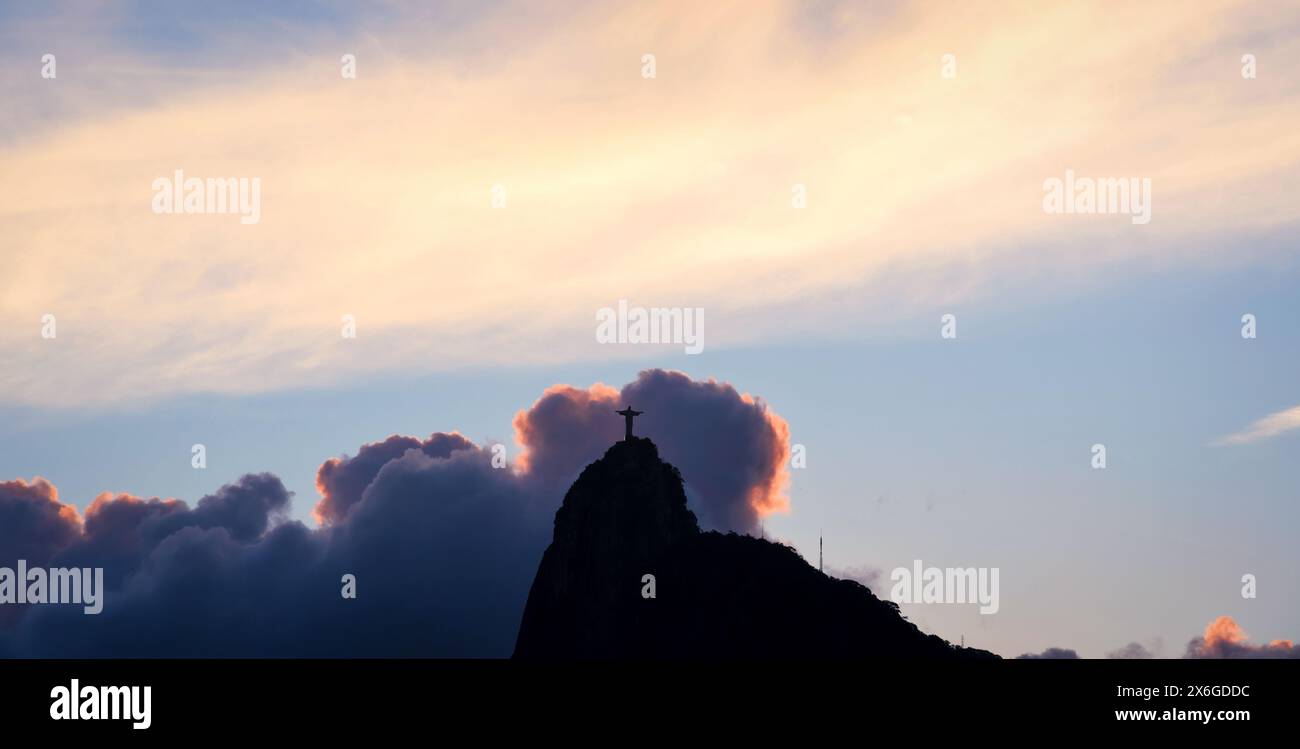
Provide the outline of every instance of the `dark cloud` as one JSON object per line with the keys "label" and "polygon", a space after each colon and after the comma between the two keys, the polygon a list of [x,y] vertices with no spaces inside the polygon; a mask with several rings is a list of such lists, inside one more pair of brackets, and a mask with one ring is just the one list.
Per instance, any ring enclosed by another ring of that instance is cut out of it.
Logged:
{"label": "dark cloud", "polygon": [[[644,430],[681,469],[715,526],[728,530],[751,531],[760,512],[781,506],[787,434],[783,420],[723,383],[693,381],[681,374],[650,370],[619,392],[609,388],[553,388],[514,420],[527,456],[514,467],[492,467],[492,453],[457,434],[436,433],[427,439],[397,436],[363,446],[354,456],[326,460],[317,474],[319,530],[283,520],[290,496],[278,478],[268,474],[245,476],[191,506],[177,500],[103,494],[87,510],[84,526],[48,485],[0,484],[0,529],[41,529],[0,544],[0,560],[18,549],[40,549],[53,566],[105,566],[107,592],[102,614],[87,617],[75,606],[29,606],[19,625],[0,635],[0,652],[45,657],[242,656],[507,656],[511,651],[528,590],[550,535],[554,514],[572,477],[622,435],[622,421],[611,412],[624,397],[646,413]],[[341,598],[343,574],[356,576],[357,599]]]}
{"label": "dark cloud", "polygon": [[[508,656],[532,576],[549,537],[550,520],[559,502],[540,502],[510,470],[491,467],[491,452],[474,447],[438,459],[413,449],[385,464],[344,520],[314,531],[297,522],[274,523],[289,497],[279,479],[268,475],[247,476],[204,499],[192,510],[176,500],[143,500],[123,495],[101,497],[88,515],[88,532],[55,560],[58,565],[111,566],[104,612],[90,617],[71,607],[31,607],[13,638],[20,653],[46,657],[313,656]],[[356,576],[357,599],[347,600],[340,595],[344,573]]]}
{"label": "dark cloud", "polygon": [[181,528],[220,528],[226,530],[234,541],[245,543],[252,542],[261,536],[273,521],[287,513],[291,495],[276,476],[265,474],[245,475],[237,483],[221,487],[216,494],[202,497],[193,511],[171,512],[158,515],[152,533],[164,537]]}
{"label": "dark cloud", "polygon": [[149,554],[165,539],[185,528],[211,529],[220,528],[236,542],[249,543],[257,541],[273,523],[282,518],[289,509],[291,496],[278,478],[269,473],[245,476],[200,499],[193,509],[180,500],[151,498],[146,500],[127,494],[100,494],[87,509],[83,531],[75,541],[64,548],[55,560],[56,566],[104,566],[108,584],[114,585],[136,572]]}
{"label": "dark cloud", "polygon": [[104,567],[107,586],[116,586],[137,570],[149,552],[165,537],[180,527],[176,522],[161,523],[164,518],[190,515],[189,506],[177,500],[152,498],[147,500],[124,494],[113,495],[105,493],[98,496],[87,509],[83,535],[60,555],[59,563],[65,567]]}
{"label": "dark cloud", "polygon": [[[74,507],[60,502],[55,487],[38,476],[30,482],[22,480],[0,482],[0,550],[4,551],[0,559],[0,566],[14,567],[20,559],[35,567],[44,567],[60,552],[76,541],[81,536],[81,521]],[[6,604],[0,608],[0,630],[12,626],[30,607],[17,604]]]}
{"label": "dark cloud", "polygon": [[60,502],[55,487],[38,476],[30,484],[22,479],[0,483],[0,549],[4,550],[5,558],[12,560],[25,559],[34,566],[43,566],[57,553],[75,541],[81,533],[81,521],[74,507]]}
{"label": "dark cloud", "polygon": [[1106,654],[1107,659],[1150,659],[1154,657],[1152,653],[1144,646],[1136,642],[1131,642],[1123,647]]}
{"label": "dark cloud", "polygon": [[385,464],[400,457],[408,450],[418,450],[431,457],[446,459],[453,451],[472,447],[474,443],[457,433],[436,433],[422,441],[413,437],[394,435],[380,442],[365,444],[354,457],[331,458],[320,466],[317,473],[316,486],[322,497],[313,510],[313,515],[319,523],[328,524],[342,520],[350,509],[362,499],[362,494]]}
{"label": "dark cloud", "polygon": [[1079,659],[1079,656],[1075,650],[1056,647],[1050,647],[1038,654],[1030,653],[1026,653],[1016,657],[1017,660],[1060,659]]}

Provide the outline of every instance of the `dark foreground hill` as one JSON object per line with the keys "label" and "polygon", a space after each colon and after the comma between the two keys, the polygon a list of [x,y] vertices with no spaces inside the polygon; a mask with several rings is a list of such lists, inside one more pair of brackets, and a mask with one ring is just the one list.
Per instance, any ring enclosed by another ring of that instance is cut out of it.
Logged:
{"label": "dark foreground hill", "polygon": [[[994,658],[986,651],[955,647],[938,637],[926,634],[902,617],[893,603],[880,600],[859,583],[824,576],[789,547],[752,537],[701,531],[689,508],[678,469],[660,460],[655,445],[649,439],[633,438],[613,445],[602,458],[588,466],[570,489],[556,515],[553,540],[544,555],[529,595],[514,653],[515,658],[862,658],[867,657]],[[654,598],[645,597],[648,575],[654,575]]]}

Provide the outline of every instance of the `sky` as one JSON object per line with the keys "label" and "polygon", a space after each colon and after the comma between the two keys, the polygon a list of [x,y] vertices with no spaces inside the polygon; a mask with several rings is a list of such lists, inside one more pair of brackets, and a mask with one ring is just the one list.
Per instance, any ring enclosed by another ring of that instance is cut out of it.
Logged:
{"label": "sky", "polygon": [[[1228,615],[1259,642],[1299,635],[1296,462],[1300,444],[1300,255],[1295,184],[1300,184],[1300,9],[1289,3],[1200,3],[978,3],[574,3],[561,10],[534,3],[236,3],[218,13],[199,3],[58,3],[0,9],[0,123],[0,481],[44,477],[83,514],[101,491],[195,501],[248,473],[273,472],[293,494],[288,515],[314,529],[318,466],[389,436],[458,431],[480,445],[502,443],[519,460],[514,420],[555,385],[624,387],[645,370],[674,370],[760,398],[808,455],[783,488],[789,508],[766,515],[761,530],[815,560],[821,535],[828,567],[868,580],[884,596],[890,569],[911,564],[1001,569],[1001,611],[990,616],[963,605],[904,605],[921,629],[1009,656],[1061,646],[1097,658],[1131,643],[1173,658],[1213,620]],[[619,302],[705,310],[705,349],[596,342],[596,311]],[[179,168],[188,175],[260,178],[261,217],[155,214],[151,184]],[[1151,220],[1044,212],[1044,181],[1066,175],[1150,179]],[[1257,598],[1241,597],[1243,574],[1257,576]],[[206,445],[207,468],[191,467],[193,444]],[[41,77],[43,54],[56,55],[57,76]],[[940,336],[946,314],[956,315],[957,338]],[[356,338],[339,335],[343,315],[356,318]],[[1106,469],[1092,467],[1096,443],[1107,446]],[[56,316],[57,337],[41,337],[45,314]],[[1256,316],[1256,338],[1242,337],[1244,314]],[[339,74],[346,54],[356,57],[356,78]]]}

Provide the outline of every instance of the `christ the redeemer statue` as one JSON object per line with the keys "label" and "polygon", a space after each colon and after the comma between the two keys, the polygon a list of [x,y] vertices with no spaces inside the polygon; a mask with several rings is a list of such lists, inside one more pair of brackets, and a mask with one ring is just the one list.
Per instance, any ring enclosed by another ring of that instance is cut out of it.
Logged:
{"label": "christ the redeemer statue", "polygon": [[614,412],[625,417],[626,431],[625,441],[631,441],[633,437],[633,420],[635,416],[642,415],[644,412],[632,410],[628,405],[624,410]]}

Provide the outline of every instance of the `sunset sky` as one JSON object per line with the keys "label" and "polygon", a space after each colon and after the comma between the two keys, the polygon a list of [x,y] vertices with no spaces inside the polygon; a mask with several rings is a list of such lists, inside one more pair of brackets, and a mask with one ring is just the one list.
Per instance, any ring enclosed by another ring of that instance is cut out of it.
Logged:
{"label": "sunset sky", "polygon": [[[0,482],[43,477],[82,512],[101,491],[195,501],[246,473],[271,471],[294,493],[290,516],[312,527],[320,463],[390,436],[457,431],[480,444],[504,442],[518,459],[514,419],[554,385],[622,387],[653,367],[726,383],[764,402],[807,450],[807,467],[790,469],[787,511],[767,515],[763,530],[815,562],[821,534],[828,568],[860,577],[886,597],[889,570],[921,558],[927,565],[1001,568],[1001,611],[982,617],[973,606],[904,606],[921,629],[1008,656],[1060,646],[1097,658],[1133,642],[1172,658],[1219,616],[1231,616],[1256,642],[1299,636],[1300,520],[1300,5],[1278,2],[921,3],[741,2],[39,3],[0,9]],[[261,221],[245,226],[236,215],[156,215],[151,184],[180,168],[189,176],[260,178]],[[704,352],[687,356],[680,345],[598,345],[596,312],[618,304],[705,309]],[[1151,217],[1045,214],[1043,182],[1070,170],[1083,176],[1151,179]],[[1258,599],[1242,599],[1241,575],[1258,577]],[[207,446],[207,469],[191,468],[192,444]],[[940,338],[944,314],[957,316],[957,339]],[[1093,444],[1107,446],[1106,470],[1091,467]],[[357,319],[356,339],[339,335],[344,314]],[[56,55],[57,77],[40,76],[44,54]],[[356,79],[339,75],[346,54],[356,55]],[[57,338],[42,338],[43,315],[57,318]],[[1257,338],[1242,338],[1244,314],[1257,319]],[[1256,77],[1242,77],[1243,55],[1255,56]],[[944,55],[954,55],[956,77],[941,76]]]}

